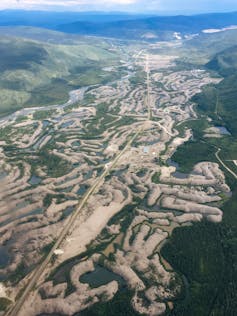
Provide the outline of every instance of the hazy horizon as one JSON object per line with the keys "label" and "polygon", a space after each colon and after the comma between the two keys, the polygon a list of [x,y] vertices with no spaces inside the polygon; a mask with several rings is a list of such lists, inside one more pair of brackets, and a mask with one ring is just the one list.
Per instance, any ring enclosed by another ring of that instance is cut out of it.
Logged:
{"label": "hazy horizon", "polygon": [[63,10],[55,9],[47,9],[39,8],[41,9],[33,8],[24,8],[16,9],[12,8],[8,9],[1,9],[0,7],[0,12],[25,12],[39,12],[60,13],[74,13],[85,14],[111,15],[115,14],[122,15],[129,15],[134,16],[132,15],[149,16],[175,16],[182,15],[186,16],[193,15],[212,14],[229,13],[233,13],[237,12],[237,7],[235,10],[217,11],[213,10],[209,11],[201,11],[197,12],[189,11],[159,11],[155,12],[149,11],[142,12],[138,11],[133,11],[111,10],[77,10],[67,9]]}
{"label": "hazy horizon", "polygon": [[193,3],[188,0],[152,0],[147,4],[145,0],[70,0],[66,1],[62,0],[43,0],[39,1],[35,0],[2,0],[0,4],[0,10],[19,10],[54,11],[68,11],[89,12],[91,11],[101,13],[101,12],[108,13],[118,12],[122,13],[139,14],[157,14],[166,15],[175,14],[173,15],[182,14],[193,14],[217,12],[226,12],[237,11],[237,5],[236,0],[229,0],[225,1],[217,0],[211,0],[207,2],[203,0],[201,0],[197,3]]}

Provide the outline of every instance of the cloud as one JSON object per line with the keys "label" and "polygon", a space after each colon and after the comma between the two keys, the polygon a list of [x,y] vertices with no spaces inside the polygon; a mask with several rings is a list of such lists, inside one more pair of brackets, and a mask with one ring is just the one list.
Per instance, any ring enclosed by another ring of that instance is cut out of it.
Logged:
{"label": "cloud", "polygon": [[0,9],[40,9],[47,10],[52,9],[71,10],[98,10],[102,11],[111,10],[118,10],[148,12],[185,12],[220,11],[237,10],[237,0],[201,0],[197,1],[183,0],[0,0]]}
{"label": "cloud", "polygon": [[56,7],[63,6],[61,7],[91,6],[95,6],[99,7],[101,5],[111,6],[118,5],[130,5],[135,3],[139,1],[137,0],[40,0],[1,0],[0,4],[0,8],[10,8],[14,7],[15,8],[26,8],[55,6]]}

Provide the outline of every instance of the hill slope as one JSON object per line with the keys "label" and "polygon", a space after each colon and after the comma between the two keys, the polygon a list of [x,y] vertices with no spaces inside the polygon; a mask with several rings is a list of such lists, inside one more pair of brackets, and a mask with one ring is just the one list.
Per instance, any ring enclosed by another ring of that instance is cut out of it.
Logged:
{"label": "hill slope", "polygon": [[83,39],[74,43],[74,45],[54,45],[21,38],[0,37],[0,52],[1,56],[0,65],[0,114],[11,112],[22,107],[39,106],[64,102],[68,99],[68,92],[79,87],[99,83],[102,81],[110,80],[114,74],[104,71],[103,67],[118,63],[118,57],[115,52],[109,50],[110,46],[103,41],[95,40],[94,41]]}
{"label": "hill slope", "polygon": [[236,123],[237,119],[237,107],[236,103],[237,97],[237,46],[234,46],[223,51],[217,54],[206,66],[207,68],[220,74],[224,79],[221,83],[214,87],[212,86],[208,86],[204,88],[202,93],[195,96],[194,100],[199,104],[199,108],[205,112],[211,117],[219,124],[226,126],[230,130],[231,134],[235,137],[237,136],[237,127]]}
{"label": "hill slope", "polygon": [[217,54],[207,65],[208,68],[212,70],[217,71],[223,76],[226,77],[235,74],[237,69],[237,46],[233,46]]}
{"label": "hill slope", "polygon": [[237,24],[237,13],[220,13],[218,14],[207,14],[191,16],[179,16],[165,17],[167,16],[143,18],[142,19],[118,21],[98,24],[89,22],[84,23],[82,21],[70,23],[58,26],[57,29],[64,32],[80,34],[88,34],[92,35],[114,37],[140,39],[146,37],[151,32],[152,37],[162,40],[170,39],[173,35],[174,32],[179,32],[182,34],[190,34],[197,33],[205,29],[216,28],[222,28],[230,25]]}

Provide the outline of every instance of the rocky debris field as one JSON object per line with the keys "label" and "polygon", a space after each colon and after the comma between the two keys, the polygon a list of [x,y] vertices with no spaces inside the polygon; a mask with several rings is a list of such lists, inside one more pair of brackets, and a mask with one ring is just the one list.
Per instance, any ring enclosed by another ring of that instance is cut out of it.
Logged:
{"label": "rocky debris field", "polygon": [[[45,108],[22,117],[18,116],[2,125],[0,133],[0,169],[1,185],[0,252],[7,255],[6,261],[1,264],[0,274],[6,286],[9,298],[14,300],[32,277],[31,272],[50,251],[86,193],[101,176],[101,180],[88,197],[85,204],[71,226],[59,248],[55,250],[50,262],[21,308],[19,315],[34,316],[44,314],[73,315],[97,303],[111,300],[120,288],[119,282],[115,280],[94,288],[80,280],[83,275],[92,273],[98,265],[120,277],[133,294],[131,304],[138,313],[149,315],[162,315],[170,308],[180,292],[183,285],[180,277],[160,255],[160,250],[175,228],[205,219],[217,223],[222,220],[221,204],[223,196],[231,192],[225,181],[225,177],[218,164],[211,162],[202,162],[194,166],[190,174],[182,174],[170,163],[170,159],[178,147],[192,138],[192,130],[177,128],[187,121],[198,118],[191,99],[206,84],[217,83],[220,79],[212,78],[208,72],[199,69],[179,71],[175,70],[175,61],[179,56],[165,56],[143,53],[138,54],[131,50],[124,65],[127,69],[127,74],[119,80],[103,85],[89,87],[77,103],[49,111]],[[67,278],[57,282],[54,271],[60,269],[67,271]],[[72,264],[74,257],[79,258]]]}

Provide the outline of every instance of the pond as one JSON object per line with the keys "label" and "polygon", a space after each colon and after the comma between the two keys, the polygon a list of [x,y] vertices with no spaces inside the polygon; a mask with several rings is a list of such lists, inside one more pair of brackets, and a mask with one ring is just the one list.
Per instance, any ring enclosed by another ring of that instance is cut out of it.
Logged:
{"label": "pond", "polygon": [[43,127],[45,128],[49,126],[50,125],[50,121],[46,120],[43,120]]}
{"label": "pond", "polygon": [[5,172],[0,172],[0,180],[3,180],[7,175],[7,173]]}
{"label": "pond", "polygon": [[174,177],[180,179],[187,179],[188,177],[188,175],[184,173],[177,171],[177,169],[178,171],[180,167],[179,164],[174,161],[170,159],[168,159],[167,162],[169,166],[172,166],[176,168],[176,171],[171,174]]}
{"label": "pond", "polygon": [[227,129],[226,127],[220,126],[215,126],[215,129],[216,127],[219,131],[221,135],[231,135],[231,134]]}
{"label": "pond", "polygon": [[176,171],[177,172],[172,173],[171,175],[176,178],[179,179],[187,179],[189,176],[187,174]]}
{"label": "pond", "polygon": [[65,122],[60,125],[60,128],[66,128],[72,125],[74,122],[72,119],[71,121],[69,121]]}
{"label": "pond", "polygon": [[[8,247],[4,246],[1,246],[0,249],[0,267],[3,268],[4,268],[8,265],[10,258],[8,251]],[[1,281],[1,276],[0,279]]]}
{"label": "pond", "polygon": [[30,184],[33,185],[37,185],[41,183],[42,179],[41,178],[34,175],[32,175],[31,179],[29,181]]}
{"label": "pond", "polygon": [[82,184],[77,192],[77,194],[81,195],[86,194],[84,193],[88,190],[89,186],[85,184]]}
{"label": "pond", "polygon": [[91,272],[85,274],[80,277],[80,282],[89,284],[91,288],[96,288],[106,284],[113,281],[117,281],[118,282],[120,286],[125,285],[125,282],[123,278],[118,275],[99,265],[95,265],[95,270]]}
{"label": "pond", "polygon": [[72,144],[72,146],[78,147],[82,145],[81,144],[80,141],[74,141]]}
{"label": "pond", "polygon": [[167,164],[170,166],[172,166],[176,168],[177,169],[179,169],[179,164],[174,161],[173,160],[169,158],[167,161]]}

